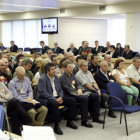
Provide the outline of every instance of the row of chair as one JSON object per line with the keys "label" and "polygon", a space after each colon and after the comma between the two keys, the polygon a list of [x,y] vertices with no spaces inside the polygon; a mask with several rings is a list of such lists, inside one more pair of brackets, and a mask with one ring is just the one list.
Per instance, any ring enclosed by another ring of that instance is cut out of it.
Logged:
{"label": "row of chair", "polygon": [[25,52],[28,52],[32,50],[36,50],[36,52],[40,52],[41,50],[41,48],[31,48],[28,47],[24,48],[18,48],[21,50]]}

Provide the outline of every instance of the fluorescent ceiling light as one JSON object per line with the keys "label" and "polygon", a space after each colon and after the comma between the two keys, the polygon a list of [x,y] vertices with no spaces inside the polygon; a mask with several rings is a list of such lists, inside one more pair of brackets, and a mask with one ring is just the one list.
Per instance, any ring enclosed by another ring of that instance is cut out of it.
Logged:
{"label": "fluorescent ceiling light", "polygon": [[48,9],[59,9],[55,7],[47,7],[39,6],[27,5],[13,4],[4,3],[0,3],[0,5],[11,6],[19,7],[23,7],[27,8],[25,7],[34,8],[40,8],[43,9],[41,8]]}
{"label": "fluorescent ceiling light", "polygon": [[80,1],[68,0],[60,0],[58,1],[69,2],[77,3],[86,4],[99,5],[104,5],[104,3],[98,2],[92,2],[84,1]]}
{"label": "fluorescent ceiling light", "polygon": [[24,11],[14,10],[0,10],[0,12],[22,12]]}

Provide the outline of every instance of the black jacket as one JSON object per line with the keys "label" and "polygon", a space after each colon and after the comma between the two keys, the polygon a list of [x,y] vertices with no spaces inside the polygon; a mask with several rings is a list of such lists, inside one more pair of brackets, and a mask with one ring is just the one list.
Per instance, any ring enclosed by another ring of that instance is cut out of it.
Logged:
{"label": "black jacket", "polygon": [[114,80],[113,76],[111,75],[109,75],[109,71],[107,72],[108,78],[107,80],[107,77],[104,75],[103,75],[101,71],[100,72],[100,68],[95,74],[94,78],[98,85],[100,89],[108,90],[107,89],[107,85],[110,81],[108,80]]}
{"label": "black jacket", "polygon": [[118,51],[119,56],[121,56],[124,49],[121,47],[119,48],[121,49],[116,48],[117,53]]}
{"label": "black jacket", "polygon": [[42,47],[42,54],[46,53],[48,49],[51,49],[47,46],[43,46],[45,47]]}
{"label": "black jacket", "polygon": [[12,52],[17,52],[18,48],[18,47],[19,46],[15,45],[12,47],[11,45],[10,50]]}
{"label": "black jacket", "polygon": [[93,54],[97,54],[102,52],[103,54],[105,52],[105,48],[102,46],[98,46],[98,48],[96,52],[96,47],[93,48],[92,51]]}
{"label": "black jacket", "polygon": [[[114,51],[113,56],[112,54],[112,58],[118,58],[119,54],[117,51]],[[111,54],[110,50],[107,54],[111,55],[109,54]]]}
{"label": "black jacket", "polygon": [[122,57],[124,57],[126,59],[132,59],[134,57],[134,53],[131,49],[128,54],[124,51],[122,53]]}
{"label": "black jacket", "polygon": [[52,49],[53,53],[60,54],[64,54],[64,49],[63,49],[59,47],[55,48]]}
{"label": "black jacket", "polygon": [[[77,48],[74,47],[74,49],[72,51],[75,56],[78,55],[78,51],[79,52]],[[67,52],[70,52],[71,48],[69,48],[68,47]]]}

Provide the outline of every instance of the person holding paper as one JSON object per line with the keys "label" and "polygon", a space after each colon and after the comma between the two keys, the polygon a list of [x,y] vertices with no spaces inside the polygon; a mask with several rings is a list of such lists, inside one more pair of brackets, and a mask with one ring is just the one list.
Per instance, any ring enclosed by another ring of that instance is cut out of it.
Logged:
{"label": "person holding paper", "polygon": [[29,79],[26,77],[25,76],[25,69],[21,66],[20,66],[16,68],[16,76],[10,81],[9,85],[9,89],[11,92],[15,100],[16,99],[18,101],[27,112],[30,117],[34,120],[38,122],[41,122],[43,126],[44,122],[44,121],[46,117],[46,115],[48,111],[46,107],[40,104],[40,103],[33,99],[33,92],[31,87],[31,83]]}

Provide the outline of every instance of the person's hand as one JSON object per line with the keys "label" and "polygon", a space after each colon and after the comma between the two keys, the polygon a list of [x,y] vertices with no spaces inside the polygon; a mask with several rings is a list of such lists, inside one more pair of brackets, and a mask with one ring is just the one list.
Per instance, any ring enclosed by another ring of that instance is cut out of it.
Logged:
{"label": "person's hand", "polygon": [[57,104],[62,104],[63,102],[62,98],[60,97],[55,100],[59,103]]}
{"label": "person's hand", "polygon": [[101,96],[101,92],[102,91],[98,90],[98,96]]}
{"label": "person's hand", "polygon": [[31,103],[34,105],[36,105],[37,102],[35,100],[31,100]]}
{"label": "person's hand", "polygon": [[31,102],[32,100],[32,98],[28,97],[26,99],[27,102]]}
{"label": "person's hand", "polygon": [[130,83],[127,83],[127,86],[130,87]]}
{"label": "person's hand", "polygon": [[9,68],[6,68],[5,71],[6,71],[9,76],[11,72]]}
{"label": "person's hand", "polygon": [[78,96],[83,94],[81,89],[78,89],[77,92]]}

